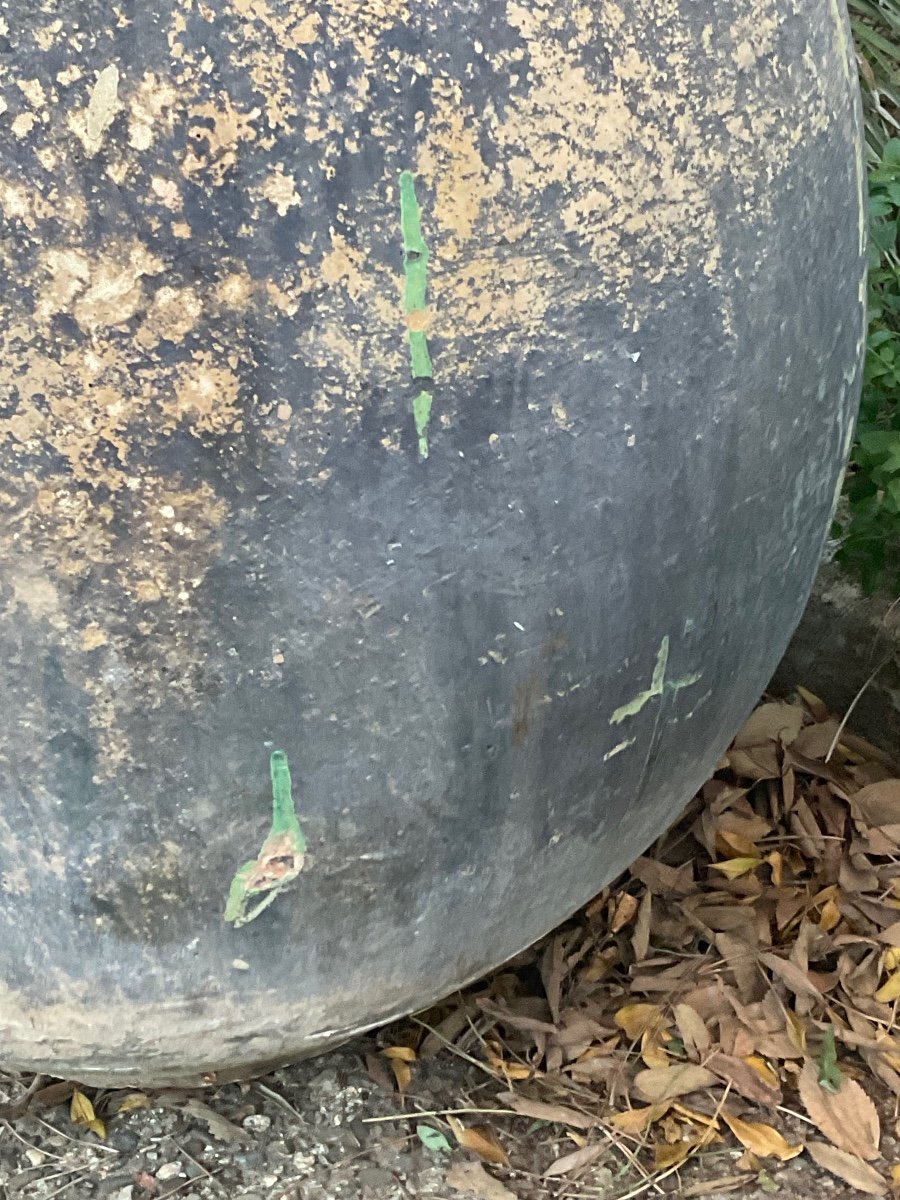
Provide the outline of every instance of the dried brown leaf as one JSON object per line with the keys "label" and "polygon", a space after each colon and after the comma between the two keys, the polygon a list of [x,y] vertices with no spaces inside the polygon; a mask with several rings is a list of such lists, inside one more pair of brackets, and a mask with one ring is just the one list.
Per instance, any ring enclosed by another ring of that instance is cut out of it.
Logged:
{"label": "dried brown leaf", "polygon": [[588,1165],[601,1156],[608,1148],[607,1143],[599,1143],[585,1146],[561,1157],[552,1163],[544,1173],[544,1178],[554,1178]]}
{"label": "dried brown leaf", "polygon": [[788,744],[796,738],[802,728],[804,715],[801,707],[781,702],[763,703],[755,709],[737,735],[732,743],[735,748],[755,747],[768,742],[780,740],[783,744]]}
{"label": "dried brown leaf", "polygon": [[410,1065],[406,1060],[399,1058],[389,1058],[388,1061],[396,1081],[398,1091],[402,1096],[408,1088],[412,1078],[412,1071]]}
{"label": "dried brown leaf", "polygon": [[900,780],[892,778],[873,783],[855,793],[851,798],[850,804],[854,818],[870,825],[879,826],[900,824]]}
{"label": "dried brown leaf", "polygon": [[674,1006],[674,1015],[678,1030],[689,1056],[696,1059],[709,1049],[711,1038],[705,1023],[697,1011],[687,1003],[679,1003]]}
{"label": "dried brown leaf", "polygon": [[868,1160],[879,1157],[880,1123],[874,1103],[858,1083],[845,1075],[837,1092],[833,1093],[822,1088],[818,1081],[818,1069],[814,1060],[807,1060],[799,1079],[800,1095],[808,1116],[822,1133],[840,1149]]}
{"label": "dried brown leaf", "polygon": [[648,1069],[638,1072],[634,1080],[635,1091],[641,1098],[651,1103],[657,1103],[711,1087],[718,1082],[717,1077],[705,1068],[694,1064],[679,1064],[669,1067]]}
{"label": "dried brown leaf", "polygon": [[31,1101],[31,1107],[37,1108],[46,1107],[54,1107],[69,1099],[75,1090],[74,1082],[59,1081],[39,1089],[34,1095]]}
{"label": "dried brown leaf", "polygon": [[738,775],[753,780],[777,779],[781,774],[781,767],[775,742],[744,748],[732,748],[727,755],[727,763]]}
{"label": "dried brown leaf", "polygon": [[803,1150],[803,1144],[790,1144],[774,1127],[761,1123],[744,1121],[738,1117],[723,1113],[723,1118],[739,1142],[754,1154],[760,1157],[774,1157],[783,1162],[798,1156]]}
{"label": "dried brown leaf", "polygon": [[709,864],[711,869],[719,871],[729,879],[735,879],[748,874],[761,865],[762,859],[758,857],[748,857],[744,856]]}
{"label": "dried brown leaf", "polygon": [[252,1142],[252,1137],[246,1131],[225,1118],[209,1106],[197,1099],[190,1099],[183,1104],[183,1111],[206,1124],[211,1135],[222,1142]]}
{"label": "dried brown leaf", "polygon": [[825,721],[829,715],[827,705],[816,695],[806,688],[800,685],[796,685],[795,690],[804,702],[815,721],[820,722]]}
{"label": "dried brown leaf", "polygon": [[687,896],[695,890],[693,878],[693,865],[690,861],[677,868],[645,856],[636,860],[629,869],[630,876],[642,883],[653,893],[660,896],[674,895],[679,896]]}
{"label": "dried brown leaf", "polygon": [[641,1134],[652,1124],[663,1116],[669,1109],[669,1102],[659,1104],[652,1104],[646,1107],[631,1109],[613,1114],[610,1118],[610,1123],[621,1132],[635,1136]]}
{"label": "dried brown leaf", "polygon": [[734,1056],[716,1052],[707,1059],[707,1066],[718,1075],[731,1083],[735,1091],[746,1098],[767,1107],[777,1107],[782,1101],[781,1089],[771,1087],[756,1070],[742,1059]]}
{"label": "dried brown leaf", "polygon": [[871,1195],[881,1196],[887,1192],[887,1182],[874,1168],[856,1156],[826,1143],[813,1141],[806,1144],[806,1148],[813,1160],[824,1169],[835,1175],[858,1190]]}
{"label": "dried brown leaf", "polygon": [[497,1165],[509,1166],[508,1154],[491,1128],[483,1125],[466,1127],[456,1117],[448,1116],[447,1120],[459,1145],[475,1154],[484,1161]]}
{"label": "dried brown leaf", "polygon": [[634,927],[634,931],[631,941],[637,963],[641,962],[648,955],[652,910],[652,893],[648,890],[641,899]]}
{"label": "dried brown leaf", "polygon": [[661,1029],[663,1021],[663,1013],[659,1005],[638,1002],[624,1006],[617,1011],[614,1016],[615,1025],[621,1029],[629,1040],[634,1041],[649,1031]]}
{"label": "dried brown leaf", "polygon": [[696,1143],[692,1141],[680,1141],[670,1144],[659,1144],[654,1147],[654,1170],[665,1170],[680,1164],[685,1161],[694,1148]]}
{"label": "dried brown leaf", "polygon": [[379,1055],[369,1053],[365,1055],[365,1066],[370,1079],[386,1092],[393,1094],[395,1090],[393,1074],[388,1066],[387,1062]]}
{"label": "dried brown leaf", "polygon": [[97,1117],[91,1100],[79,1090],[75,1090],[72,1095],[70,1107],[70,1118],[74,1124],[87,1129],[101,1138],[105,1138],[106,1132],[104,1123]]}
{"label": "dried brown leaf", "polygon": [[802,729],[791,745],[792,750],[810,759],[823,759],[831,747],[834,736],[838,729],[840,723],[834,718],[819,721],[814,724]]}
{"label": "dried brown leaf", "polygon": [[480,1200],[517,1200],[516,1195],[502,1183],[489,1174],[479,1162],[468,1161],[454,1165],[448,1173],[445,1180],[448,1186],[458,1191],[468,1193]]}
{"label": "dried brown leaf", "polygon": [[563,1105],[531,1100],[512,1092],[503,1092],[497,1097],[500,1101],[516,1112],[533,1119],[560,1123],[581,1129],[591,1129],[599,1123],[598,1118]]}
{"label": "dried brown leaf", "polygon": [[760,955],[760,961],[785,983],[788,988],[796,995],[821,999],[822,993],[809,978],[808,973],[789,960],[781,958],[776,954],[765,952]]}
{"label": "dried brown leaf", "polygon": [[414,1049],[405,1045],[394,1045],[385,1047],[379,1052],[386,1058],[393,1061],[401,1061],[407,1063],[412,1063],[416,1061],[416,1053]]}
{"label": "dried brown leaf", "polygon": [[638,899],[629,893],[625,892],[618,899],[610,924],[610,932],[618,933],[633,921],[638,911],[639,905]]}
{"label": "dried brown leaf", "polygon": [[460,1034],[468,1027],[469,1019],[478,1013],[477,1003],[472,999],[461,1003],[428,1032],[419,1050],[419,1060],[425,1060],[433,1057],[444,1049],[447,1043],[453,1043]]}
{"label": "dried brown leaf", "polygon": [[555,1023],[559,1023],[562,986],[566,973],[565,956],[565,935],[558,934],[549,938],[540,965],[540,972],[552,1019]]}
{"label": "dried brown leaf", "polygon": [[715,944],[717,949],[732,973],[742,1000],[749,1002],[761,999],[766,989],[764,980],[758,968],[758,949],[743,939],[725,932],[715,934]]}

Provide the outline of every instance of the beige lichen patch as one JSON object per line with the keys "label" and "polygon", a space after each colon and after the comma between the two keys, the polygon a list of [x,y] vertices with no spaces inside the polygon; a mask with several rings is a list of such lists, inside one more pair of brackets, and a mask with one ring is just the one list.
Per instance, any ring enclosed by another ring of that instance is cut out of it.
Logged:
{"label": "beige lichen patch", "polygon": [[215,300],[227,310],[232,310],[238,312],[245,310],[251,301],[254,288],[253,280],[249,272],[245,270],[230,273],[222,278],[215,287],[213,294]]}
{"label": "beige lichen patch", "polygon": [[350,244],[342,235],[332,232],[331,237],[332,249],[324,255],[321,264],[321,274],[326,283],[333,286],[339,285],[345,288],[350,299],[356,301],[371,287],[371,279],[366,276],[363,269],[365,257],[361,251]]}
{"label": "beige lichen patch", "polygon": [[47,102],[47,97],[42,84],[38,79],[32,79],[28,80],[17,80],[17,86],[32,107],[37,108],[42,108],[46,106]]}
{"label": "beige lichen patch", "polygon": [[108,643],[108,636],[104,630],[95,622],[91,622],[82,630],[81,637],[81,644],[84,649],[90,651],[98,648]]}
{"label": "beige lichen patch", "polygon": [[65,625],[59,593],[52,579],[26,569],[16,573],[12,578],[13,602],[25,610],[33,619],[48,619],[51,624],[57,627]]}
{"label": "beige lichen patch", "polygon": [[202,314],[202,300],[193,288],[177,288],[164,285],[157,290],[147,311],[143,322],[135,337],[137,343],[146,348],[152,348],[162,339],[175,343],[181,342],[196,324]]}
{"label": "beige lichen patch", "polygon": [[213,183],[220,184],[236,163],[240,142],[257,137],[256,123],[262,110],[255,107],[249,111],[242,111],[236,108],[227,94],[221,93],[215,101],[192,105],[190,112],[191,123],[187,130],[192,143],[180,164],[183,172],[188,178],[201,173]]}
{"label": "beige lichen patch", "polygon": [[482,158],[478,143],[478,120],[475,113],[465,105],[461,82],[440,76],[432,82],[432,92],[435,112],[428,125],[425,141],[419,155],[419,170],[425,181],[431,184],[435,199],[431,221],[436,232],[447,235],[439,244],[441,258],[453,260],[463,254],[475,233],[478,220],[503,187],[499,175],[491,176]]}
{"label": "beige lichen patch", "polygon": [[278,162],[263,183],[260,190],[264,199],[274,206],[279,216],[285,216],[291,207],[301,206],[301,198],[296,189],[295,181],[292,175],[286,173],[284,163]]}
{"label": "beige lichen patch", "polygon": [[20,182],[15,182],[5,179],[0,179],[0,208],[6,220],[20,220],[28,230],[35,230],[39,221],[54,214],[54,208],[37,189]]}
{"label": "beige lichen patch", "polygon": [[183,204],[181,193],[179,186],[174,180],[159,176],[152,176],[150,182],[151,189],[162,205],[171,211],[179,211]]}
{"label": "beige lichen patch", "polygon": [[165,412],[165,419],[184,423],[192,432],[220,434],[233,431],[241,415],[239,400],[240,381],[235,369],[237,364],[227,364],[217,361],[210,351],[196,352],[191,361],[183,366],[178,373],[174,385],[175,403]]}
{"label": "beige lichen patch", "polygon": [[174,111],[179,98],[179,93],[171,81],[162,79],[147,71],[129,99],[128,138],[130,146],[136,150],[148,150],[159,132],[170,132],[174,122]]}
{"label": "beige lichen patch", "polygon": [[[530,69],[527,83],[515,89],[501,119],[469,112],[458,84],[440,79],[434,82],[435,114],[429,125],[418,165],[434,190],[435,204],[425,217],[437,247],[431,284],[441,332],[453,340],[467,328],[503,337],[503,327],[535,332],[551,304],[557,309],[561,295],[577,305],[584,298],[569,274],[543,253],[555,223],[584,246],[598,269],[589,287],[632,310],[634,284],[645,286],[700,268],[727,293],[731,282],[718,276],[721,248],[715,196],[733,180],[757,212],[767,203],[772,177],[785,168],[810,130],[823,129],[832,116],[816,80],[821,67],[810,60],[803,121],[788,120],[773,103],[760,64],[772,60],[782,15],[772,0],[758,0],[727,29],[732,55],[705,30],[700,53],[677,0],[648,0],[629,21],[614,2],[574,9],[539,0],[527,4],[508,0],[506,16],[526,47]],[[608,48],[612,68],[600,75],[585,66],[577,47],[599,39]],[[489,138],[502,168],[491,176],[482,162],[476,131]],[[470,260],[457,265],[469,240],[493,248],[480,265],[477,249]],[[494,68],[510,70],[513,54],[494,54]],[[522,263],[504,248],[520,243]],[[560,199],[549,206],[545,197],[555,191]],[[763,167],[758,149],[769,146]]]}
{"label": "beige lichen patch", "polygon": [[329,37],[338,42],[349,43],[367,66],[371,66],[377,44],[387,31],[396,25],[407,21],[410,10],[410,0],[331,0],[326,10],[326,31]]}
{"label": "beige lichen patch", "polygon": [[24,139],[29,135],[37,122],[37,118],[33,112],[22,112],[12,122],[10,127],[15,137],[19,139]]}
{"label": "beige lichen patch", "polygon": [[48,25],[35,29],[33,34],[35,41],[41,50],[45,52],[50,49],[59,36],[63,29],[63,23],[61,19],[57,18]]}
{"label": "beige lichen patch", "polygon": [[70,64],[56,74],[56,79],[59,84],[65,87],[69,86],[83,77],[83,70],[76,64]]}
{"label": "beige lichen patch", "polygon": [[9,440],[30,454],[38,454],[46,446],[66,460],[73,480],[97,483],[103,480],[113,491],[124,485],[119,466],[108,468],[105,464],[109,448],[115,450],[119,463],[124,463],[129,451],[125,431],[132,416],[132,405],[118,389],[104,382],[105,363],[89,350],[77,349],[63,356],[59,362],[39,355],[31,355],[26,369],[11,379],[20,401],[12,416],[0,421],[0,443]]}
{"label": "beige lichen patch", "polygon": [[85,331],[124,324],[139,310],[144,298],[142,276],[159,274],[165,264],[138,241],[113,245],[98,259],[90,259],[85,252],[78,248],[48,250],[44,257],[44,269],[49,278],[43,285],[36,306],[35,315],[42,324],[57,312],[69,312]]}

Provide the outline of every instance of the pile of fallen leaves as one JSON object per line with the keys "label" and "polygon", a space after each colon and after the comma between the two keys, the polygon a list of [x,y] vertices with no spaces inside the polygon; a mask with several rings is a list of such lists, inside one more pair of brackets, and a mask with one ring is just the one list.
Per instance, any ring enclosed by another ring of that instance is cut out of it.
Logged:
{"label": "pile of fallen leaves", "polygon": [[[900,1167],[883,1159],[881,1123],[896,1120],[900,1089],[900,782],[898,766],[881,750],[844,730],[816,697],[800,689],[794,702],[766,702],[756,709],[686,813],[651,850],[571,921],[482,985],[411,1022],[387,1030],[381,1056],[402,1092],[412,1083],[420,1060],[446,1047],[471,1059],[502,1085],[493,1098],[498,1118],[481,1116],[475,1125],[448,1116],[451,1135],[485,1164],[510,1165],[500,1114],[516,1114],[563,1127],[571,1148],[544,1167],[543,1178],[575,1179],[613,1147],[644,1180],[636,1192],[653,1187],[714,1147],[729,1148],[728,1175],[687,1187],[681,1195],[699,1195],[771,1180],[779,1164],[803,1153],[856,1190],[877,1196],[900,1188]],[[476,1160],[447,1182],[484,1198],[512,1194]],[[417,1127],[422,1141],[443,1137],[438,1127]]]}

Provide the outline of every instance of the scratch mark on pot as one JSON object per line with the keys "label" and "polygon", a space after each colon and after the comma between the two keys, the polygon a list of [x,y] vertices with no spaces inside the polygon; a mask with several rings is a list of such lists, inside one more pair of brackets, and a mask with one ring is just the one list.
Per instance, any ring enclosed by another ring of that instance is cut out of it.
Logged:
{"label": "scratch mark on pot", "polygon": [[667,681],[665,677],[669,653],[669,638],[666,634],[661,642],[649,687],[639,693],[630,701],[615,710],[610,719],[610,724],[618,724],[641,711],[650,700],[662,696],[664,692],[673,692],[694,684],[700,679],[702,672],[696,672],[677,680]]}
{"label": "scratch mark on pot", "polygon": [[421,388],[411,403],[418,441],[419,454],[424,459],[429,456],[428,433],[433,397],[428,385],[434,376],[427,338],[428,312],[426,306],[429,252],[421,230],[421,211],[415,191],[415,179],[411,171],[403,171],[400,176],[400,199],[405,281],[404,299],[411,372],[414,381]]}

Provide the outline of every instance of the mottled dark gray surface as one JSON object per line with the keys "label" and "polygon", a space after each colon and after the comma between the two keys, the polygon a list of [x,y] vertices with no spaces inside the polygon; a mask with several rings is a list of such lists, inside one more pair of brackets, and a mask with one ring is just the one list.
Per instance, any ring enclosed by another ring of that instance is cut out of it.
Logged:
{"label": "mottled dark gray surface", "polygon": [[[800,614],[820,553],[855,408],[863,328],[861,183],[855,77],[842,16],[822,0],[750,0],[727,12],[712,0],[564,2],[478,0],[126,5],[120,10],[66,0],[39,8],[10,4],[0,79],[0,200],[6,285],[0,306],[0,526],[3,692],[0,720],[0,1055],[85,1079],[160,1080],[281,1059],[445,993],[550,929],[639,853],[704,778],[770,675]],[[287,751],[310,853],[300,878],[256,921],[237,931],[221,918],[231,875],[257,852],[269,825],[268,751]],[[430,260],[426,333],[435,370],[427,459],[418,454],[405,328],[398,175],[414,172]]]}

